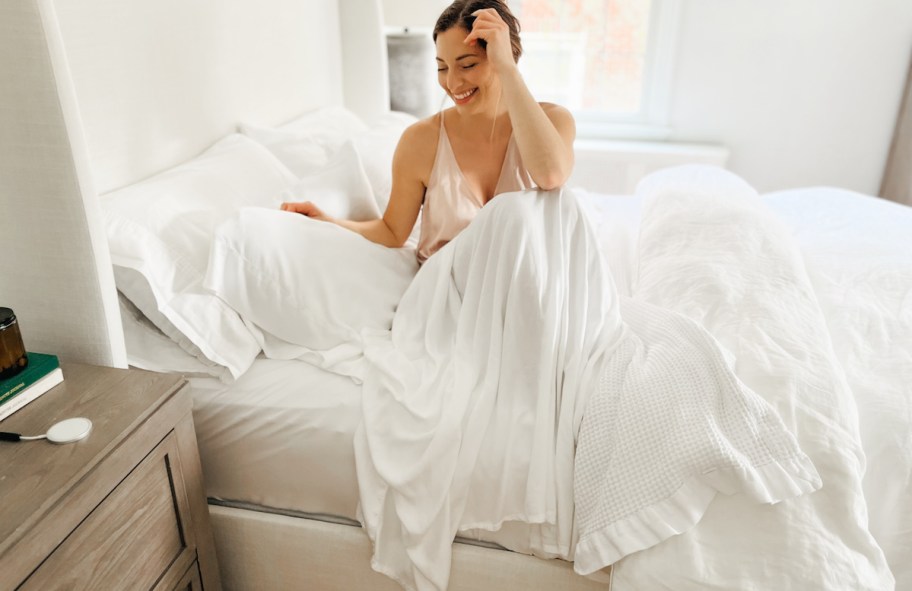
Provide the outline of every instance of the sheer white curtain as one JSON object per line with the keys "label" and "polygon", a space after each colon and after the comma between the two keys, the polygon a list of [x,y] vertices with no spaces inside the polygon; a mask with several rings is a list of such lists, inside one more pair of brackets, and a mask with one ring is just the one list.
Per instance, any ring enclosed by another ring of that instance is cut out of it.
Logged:
{"label": "sheer white curtain", "polygon": [[880,192],[881,196],[908,205],[912,205],[912,60],[910,66],[904,96],[898,116],[891,149]]}

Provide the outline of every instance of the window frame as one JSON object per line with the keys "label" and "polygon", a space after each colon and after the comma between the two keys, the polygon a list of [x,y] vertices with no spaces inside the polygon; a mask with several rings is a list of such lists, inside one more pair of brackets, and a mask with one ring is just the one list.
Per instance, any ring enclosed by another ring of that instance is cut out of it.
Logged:
{"label": "window frame", "polygon": [[[640,110],[636,113],[624,114],[594,111],[579,111],[571,109],[577,124],[577,138],[589,141],[618,140],[664,141],[671,137],[673,131],[669,125],[669,116],[681,18],[682,0],[651,0],[649,30],[644,68],[643,92]],[[452,104],[445,91],[439,90],[439,99],[434,98],[431,102],[440,110]],[[433,27],[405,27],[406,34],[425,35],[430,39]],[[433,77],[428,82],[432,95],[437,95],[438,85],[433,59],[429,64],[429,72]],[[403,34],[403,27],[385,27],[386,35]]]}
{"label": "window frame", "polygon": [[576,120],[578,138],[588,140],[613,139],[663,140],[669,138],[672,131],[668,124],[678,35],[680,27],[681,0],[652,0],[649,17],[649,31],[645,55],[644,74],[640,109],[637,113],[621,114],[589,110],[583,111],[571,110]]}

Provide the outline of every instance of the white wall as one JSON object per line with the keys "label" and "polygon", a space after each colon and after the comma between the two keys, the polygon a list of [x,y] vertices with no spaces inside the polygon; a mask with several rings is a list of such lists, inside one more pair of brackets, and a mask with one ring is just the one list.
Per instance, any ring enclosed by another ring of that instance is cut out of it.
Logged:
{"label": "white wall", "polygon": [[675,140],[722,142],[731,149],[729,167],[761,190],[823,184],[834,185],[876,195],[885,165],[912,48],[912,0],[683,0],[679,47],[669,120]]}
{"label": "white wall", "polygon": [[437,17],[450,2],[446,0],[381,0],[383,5],[384,19],[387,26],[398,27],[413,27],[432,29],[436,22]]}
{"label": "white wall", "polygon": [[[878,192],[912,49],[912,0],[681,0],[681,25],[669,117],[673,141],[721,143],[730,148],[729,168],[744,177],[761,191],[826,184],[873,194]],[[424,0],[382,0],[388,26],[431,27],[442,2]]]}

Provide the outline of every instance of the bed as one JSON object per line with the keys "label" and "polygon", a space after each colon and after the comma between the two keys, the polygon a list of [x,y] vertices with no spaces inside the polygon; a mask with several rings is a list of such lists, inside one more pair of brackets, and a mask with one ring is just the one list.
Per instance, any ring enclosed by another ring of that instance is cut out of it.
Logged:
{"label": "bed", "polygon": [[[386,170],[397,135],[411,120],[389,111],[380,5],[374,0],[229,2],[171,0],[153,3],[94,0],[77,5],[37,0],[15,0],[2,16],[13,40],[30,39],[29,69],[20,93],[4,92],[5,126],[25,111],[39,123],[9,136],[6,154],[65,163],[53,200],[84,211],[86,231],[61,234],[82,261],[75,274],[108,339],[93,350],[72,348],[72,358],[185,374],[194,395],[194,413],[223,586],[230,589],[398,589],[397,583],[371,570],[371,545],[358,524],[358,493],[352,442],[360,420],[360,360],[341,339],[291,345],[282,330],[332,333],[315,314],[276,320],[257,298],[277,283],[243,293],[242,301],[216,296],[210,270],[233,258],[209,256],[215,230],[242,208],[274,209],[280,198],[322,192],[339,214],[368,217],[382,210],[389,188]],[[856,588],[912,588],[912,389],[912,243],[912,210],[868,196],[825,187],[766,194],[759,199],[801,255],[793,271],[806,279],[805,302],[821,312],[813,331],[838,383],[829,397],[799,389],[811,402],[782,398],[779,407],[824,476],[824,494],[750,511],[733,498],[718,499],[695,528],[584,578],[566,560],[534,558],[521,529],[463,530],[454,546],[449,589],[522,589]],[[616,196],[581,193],[620,294],[635,298],[651,285],[657,301],[676,292],[648,269],[648,234],[663,226],[648,214],[645,194]],[[322,287],[317,277],[287,277],[290,293],[301,293],[349,324],[366,321]],[[366,295],[351,284],[351,297],[388,321],[395,311],[396,284]],[[713,318],[702,319],[733,343],[752,322]],[[35,187],[41,171],[12,161],[3,172],[24,179],[14,187]],[[406,284],[415,260],[400,252],[382,259]],[[335,234],[299,246],[322,250],[341,243]],[[47,346],[54,346],[61,329],[48,328]],[[59,127],[41,126],[49,111]],[[45,276],[31,290],[48,292]],[[45,92],[38,102],[28,83]],[[4,72],[23,73],[7,63]]]}

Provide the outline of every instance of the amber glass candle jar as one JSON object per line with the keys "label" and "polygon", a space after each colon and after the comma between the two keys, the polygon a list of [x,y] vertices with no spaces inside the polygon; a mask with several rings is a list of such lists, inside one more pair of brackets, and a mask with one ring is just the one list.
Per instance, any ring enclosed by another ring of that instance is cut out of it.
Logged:
{"label": "amber glass candle jar", "polygon": [[15,314],[11,308],[0,307],[0,379],[7,379],[14,376],[27,366],[28,360]]}

